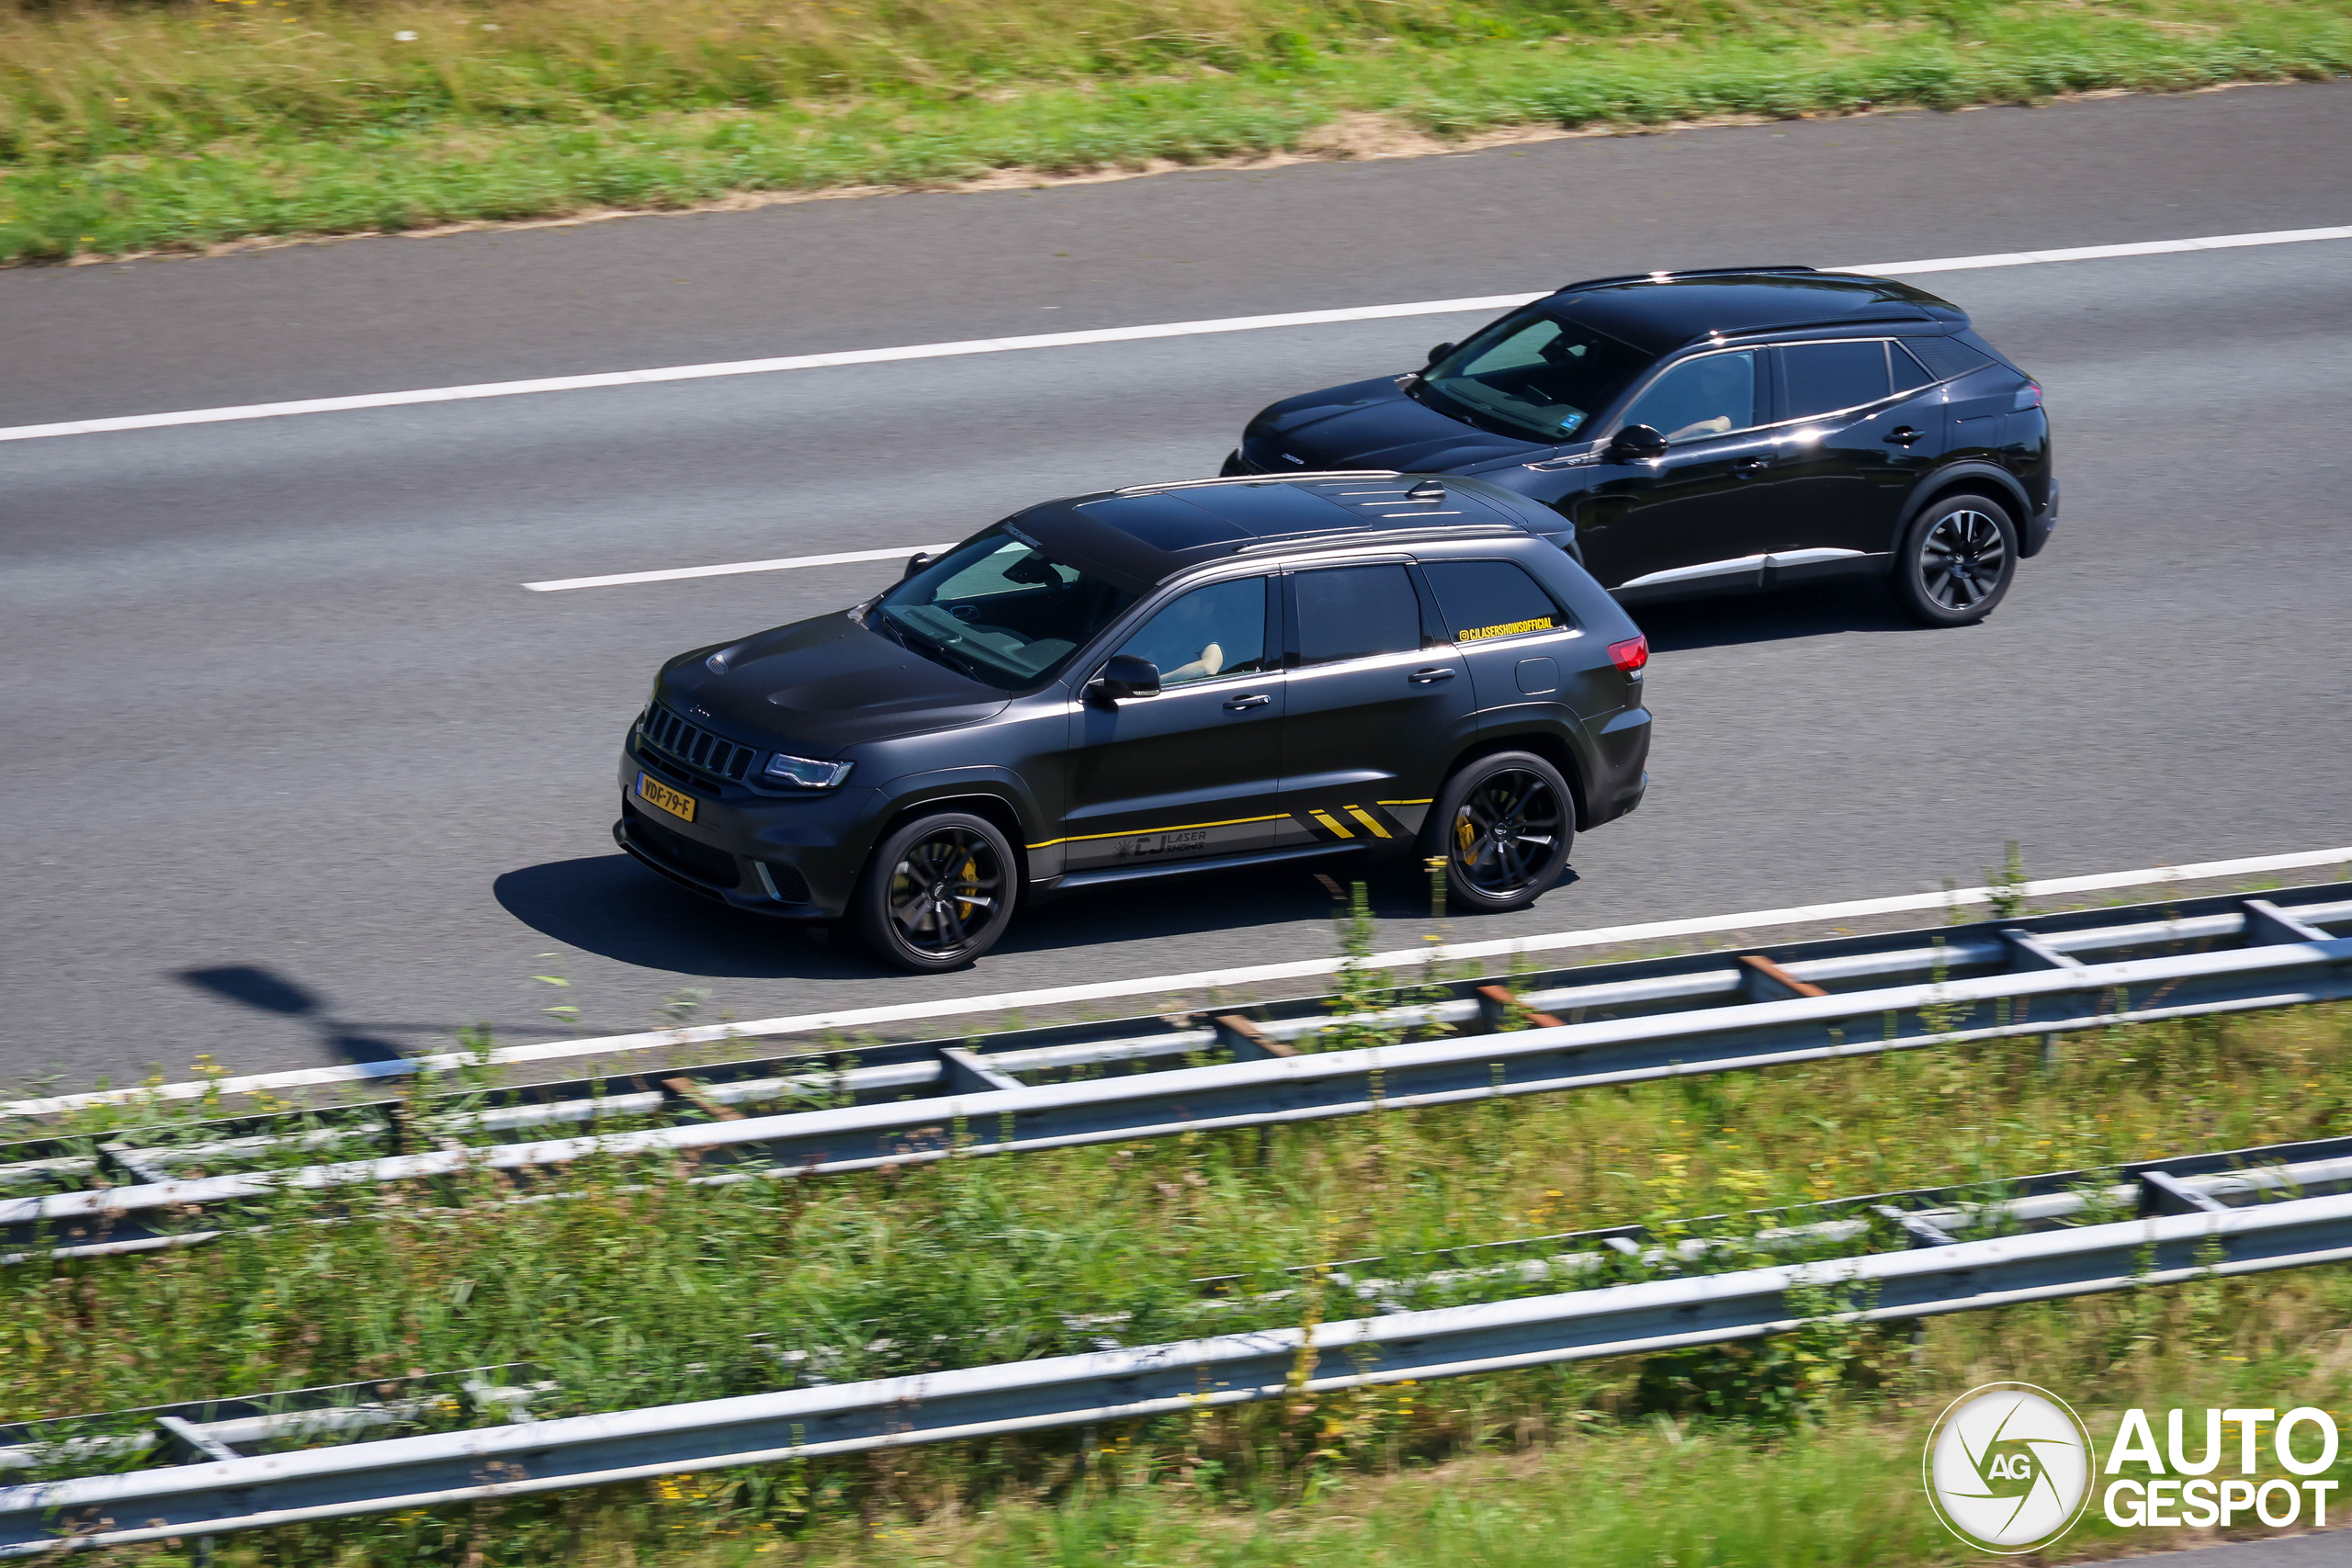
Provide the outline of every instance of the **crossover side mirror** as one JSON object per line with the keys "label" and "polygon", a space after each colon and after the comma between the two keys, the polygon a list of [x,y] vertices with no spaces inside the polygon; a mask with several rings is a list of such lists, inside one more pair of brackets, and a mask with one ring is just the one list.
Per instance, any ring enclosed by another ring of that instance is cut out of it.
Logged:
{"label": "crossover side mirror", "polygon": [[1453,352],[1457,345],[1452,342],[1444,342],[1434,346],[1429,351],[1427,364],[1433,365]]}
{"label": "crossover side mirror", "polygon": [[910,578],[938,558],[933,552],[919,551],[909,557],[902,572],[902,581]]}
{"label": "crossover side mirror", "polygon": [[1611,461],[1624,461],[1654,458],[1663,455],[1668,449],[1668,439],[1659,430],[1645,424],[1632,424],[1620,429],[1611,441],[1605,456]]}
{"label": "crossover side mirror", "polygon": [[1109,701],[1155,696],[1161,692],[1160,672],[1154,662],[1136,656],[1121,654],[1110,658],[1090,687],[1090,691]]}

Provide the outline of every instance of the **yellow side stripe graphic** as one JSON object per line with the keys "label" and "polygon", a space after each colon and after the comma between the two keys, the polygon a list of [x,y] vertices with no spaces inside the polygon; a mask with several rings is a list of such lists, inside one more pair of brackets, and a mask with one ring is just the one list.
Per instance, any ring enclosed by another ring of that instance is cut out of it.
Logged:
{"label": "yellow side stripe graphic", "polygon": [[1177,826],[1133,829],[1109,832],[1074,836],[1025,845],[1029,851],[1037,851],[1067,843],[1114,838],[1142,837],[1155,834],[1284,820],[1289,814],[1274,815]]}
{"label": "yellow side stripe graphic", "polygon": [[1343,839],[1352,840],[1354,835],[1329,814],[1318,809],[1310,813],[1317,822]]}
{"label": "yellow side stripe graphic", "polygon": [[1432,799],[1425,798],[1414,800],[1379,800],[1375,804],[1383,807],[1412,807],[1431,805]]}
{"label": "yellow side stripe graphic", "polygon": [[1378,838],[1386,840],[1392,837],[1378,822],[1358,807],[1351,805],[1345,807],[1348,813]]}

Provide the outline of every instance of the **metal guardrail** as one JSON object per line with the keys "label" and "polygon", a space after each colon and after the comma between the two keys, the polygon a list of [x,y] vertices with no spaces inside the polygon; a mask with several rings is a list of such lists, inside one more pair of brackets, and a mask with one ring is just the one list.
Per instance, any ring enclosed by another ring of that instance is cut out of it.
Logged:
{"label": "metal guardrail", "polygon": [[[2136,1182],[2148,1218],[1961,1242],[1933,1227],[1908,1227],[1913,1249],[1664,1280],[1428,1311],[1394,1311],[1355,1319],[882,1380],[247,1457],[198,1433],[178,1434],[207,1459],[165,1468],[0,1488],[0,1559],[110,1546],[868,1450],[1182,1414],[1275,1397],[1752,1339],[1816,1322],[1875,1323],[2352,1259],[2352,1196],[2297,1197],[2232,1209],[2225,1196],[2261,1197],[2289,1178],[2250,1181],[2245,1171],[2179,1178],[2150,1168]],[[1842,1303],[1821,1313],[1824,1292]]]}
{"label": "metal guardrail", "polygon": [[[2352,942],[2327,929],[2352,923],[2352,884],[2254,897],[2227,897],[1566,971],[1544,977],[1511,1006],[1540,1010],[1542,1027],[1303,1055],[1295,1047],[1338,1027],[1450,1030],[1510,1021],[1472,981],[1452,986],[1443,998],[1338,1021],[1313,1000],[1194,1027],[1157,1021],[997,1037],[995,1052],[938,1043],[883,1046],[811,1073],[771,1062],[684,1071],[616,1095],[614,1080],[589,1080],[586,1090],[419,1120],[407,1106],[383,1108],[383,1136],[433,1135],[444,1145],[424,1151],[230,1174],[174,1176],[178,1164],[276,1151],[335,1133],[332,1126],[161,1149],[113,1145],[82,1156],[42,1145],[29,1157],[0,1162],[0,1177],[124,1178],[124,1184],[0,1201],[0,1232],[20,1259],[38,1247],[65,1256],[184,1246],[220,1234],[220,1217],[273,1194],[455,1177],[471,1168],[530,1173],[595,1156],[685,1156],[719,1168],[701,1182],[852,1171],[962,1155],[1009,1153],[1304,1121],[1797,1063],[2352,997]],[[672,1117],[668,1124],[567,1137],[464,1144],[455,1134],[495,1135],[610,1114]],[[734,1107],[796,1096],[854,1098],[887,1094],[902,1098],[749,1116]],[[1014,1075],[1125,1065],[1136,1070],[1074,1082],[1027,1084]],[[2164,954],[2087,963],[2075,955],[2154,950]],[[1207,1066],[1163,1066],[1220,1051],[1243,1058]]]}

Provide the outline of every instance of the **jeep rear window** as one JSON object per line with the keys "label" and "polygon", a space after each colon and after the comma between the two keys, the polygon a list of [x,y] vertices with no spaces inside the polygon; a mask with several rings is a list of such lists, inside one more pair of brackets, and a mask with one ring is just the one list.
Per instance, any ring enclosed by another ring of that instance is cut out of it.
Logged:
{"label": "jeep rear window", "polygon": [[1039,547],[1005,529],[994,529],[959,546],[887,592],[877,604],[876,618],[905,646],[972,678],[1010,691],[1046,679],[1131,604],[1136,596],[1048,557]]}
{"label": "jeep rear window", "polygon": [[1410,393],[1441,412],[1496,433],[1529,440],[1555,443],[1566,441],[1650,364],[1653,357],[1591,329],[1544,313],[1507,317],[1480,332],[1425,371]]}
{"label": "jeep rear window", "polygon": [[1558,629],[1567,624],[1555,603],[1520,566],[1507,560],[1423,562],[1422,571],[1438,599],[1451,638],[1464,644],[1502,637]]}

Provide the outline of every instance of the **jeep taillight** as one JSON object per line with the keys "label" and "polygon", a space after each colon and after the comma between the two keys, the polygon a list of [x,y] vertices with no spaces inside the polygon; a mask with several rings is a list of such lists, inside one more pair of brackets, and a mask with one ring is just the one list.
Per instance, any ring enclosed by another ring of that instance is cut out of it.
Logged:
{"label": "jeep taillight", "polygon": [[2042,389],[2036,383],[2029,381],[2024,388],[2018,392],[2014,400],[2014,405],[2017,410],[2042,407],[2043,403]]}
{"label": "jeep taillight", "polygon": [[1630,675],[1641,671],[1649,660],[1649,650],[1645,635],[1638,635],[1634,638],[1610,645],[1609,651],[1611,660],[1620,671]]}

